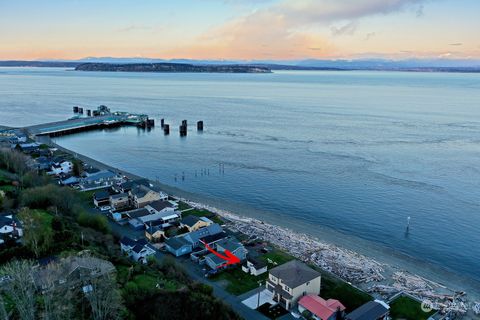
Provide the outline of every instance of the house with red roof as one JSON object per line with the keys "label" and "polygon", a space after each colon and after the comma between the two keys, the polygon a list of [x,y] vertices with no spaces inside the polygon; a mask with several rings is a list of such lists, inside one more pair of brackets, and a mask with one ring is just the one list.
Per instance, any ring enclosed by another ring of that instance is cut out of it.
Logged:
{"label": "house with red roof", "polygon": [[316,320],[330,320],[343,319],[345,307],[339,300],[331,299],[325,300],[317,295],[310,294],[302,297],[298,302],[298,309],[300,313],[308,312]]}

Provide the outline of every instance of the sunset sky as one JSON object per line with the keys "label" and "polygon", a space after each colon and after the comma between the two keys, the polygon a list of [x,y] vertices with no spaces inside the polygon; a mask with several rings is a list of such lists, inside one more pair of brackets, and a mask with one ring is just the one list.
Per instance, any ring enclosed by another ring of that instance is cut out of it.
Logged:
{"label": "sunset sky", "polygon": [[480,59],[480,0],[194,0],[0,0],[0,59],[77,59],[85,57],[129,57],[251,60],[249,59],[280,60],[315,58],[322,59],[379,57],[399,59],[417,57],[435,57]]}

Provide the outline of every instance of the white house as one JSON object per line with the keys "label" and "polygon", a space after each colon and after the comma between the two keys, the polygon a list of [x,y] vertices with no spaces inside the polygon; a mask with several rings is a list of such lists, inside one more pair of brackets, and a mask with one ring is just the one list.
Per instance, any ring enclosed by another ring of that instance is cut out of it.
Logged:
{"label": "white house", "polygon": [[51,169],[51,174],[58,175],[63,173],[64,175],[73,171],[73,163],[69,161],[63,161],[61,162],[52,164]]}
{"label": "white house", "polygon": [[7,215],[5,216],[0,216],[0,244],[3,244],[7,238],[17,239],[23,236],[23,230],[21,227],[20,223],[11,215]]}
{"label": "white house", "polygon": [[121,247],[121,251],[134,261],[139,262],[144,264],[147,263],[147,258],[155,254],[156,250],[144,239],[134,240],[128,237],[123,237],[120,242]]}
{"label": "white house", "polygon": [[267,264],[266,264],[261,261],[250,258],[246,259],[246,263],[242,265],[242,269],[245,273],[249,273],[255,276],[257,276],[267,272]]}

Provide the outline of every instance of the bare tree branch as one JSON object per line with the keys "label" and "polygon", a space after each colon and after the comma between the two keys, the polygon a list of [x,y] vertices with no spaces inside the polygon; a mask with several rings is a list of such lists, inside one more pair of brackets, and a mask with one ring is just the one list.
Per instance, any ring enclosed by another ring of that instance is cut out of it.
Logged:
{"label": "bare tree branch", "polygon": [[112,278],[107,276],[94,279],[91,283],[91,287],[87,287],[86,297],[90,304],[92,312],[92,316],[94,320],[118,319],[122,308],[122,301],[115,282]]}
{"label": "bare tree branch", "polygon": [[21,320],[34,320],[36,312],[35,285],[33,279],[33,270],[32,272],[33,263],[28,260],[15,260],[8,263],[3,266],[0,272],[1,274],[9,276],[9,280],[5,287],[5,290],[15,303],[15,307]]}

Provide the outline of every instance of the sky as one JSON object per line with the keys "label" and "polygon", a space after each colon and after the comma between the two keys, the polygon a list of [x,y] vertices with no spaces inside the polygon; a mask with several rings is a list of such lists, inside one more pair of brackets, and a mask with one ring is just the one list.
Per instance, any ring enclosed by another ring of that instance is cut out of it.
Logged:
{"label": "sky", "polygon": [[480,59],[480,0],[474,0],[116,0],[0,0],[0,60],[80,59],[86,57],[136,57],[170,59],[279,60],[386,58],[390,59],[427,58]]}

